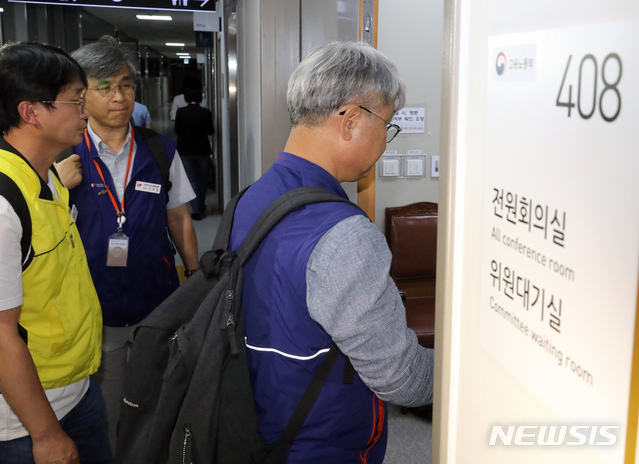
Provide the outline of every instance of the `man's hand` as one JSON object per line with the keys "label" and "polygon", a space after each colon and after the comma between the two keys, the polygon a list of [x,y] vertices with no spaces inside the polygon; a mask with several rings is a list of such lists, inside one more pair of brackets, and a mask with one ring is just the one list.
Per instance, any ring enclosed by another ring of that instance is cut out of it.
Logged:
{"label": "man's hand", "polygon": [[34,460],[36,464],[80,464],[79,456],[74,442],[63,432],[61,428],[57,430],[40,439],[33,438],[33,450]]}
{"label": "man's hand", "polygon": [[67,189],[71,190],[80,184],[82,180],[82,163],[78,154],[74,154],[58,163],[53,163],[60,177],[62,183]]}

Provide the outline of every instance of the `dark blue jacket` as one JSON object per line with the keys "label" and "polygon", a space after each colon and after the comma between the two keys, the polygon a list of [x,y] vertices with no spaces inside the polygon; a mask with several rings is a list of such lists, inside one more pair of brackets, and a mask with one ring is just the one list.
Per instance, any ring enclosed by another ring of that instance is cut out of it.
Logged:
{"label": "dark blue jacket", "polygon": [[[303,393],[325,355],[323,351],[332,345],[332,338],[310,317],[306,303],[306,264],[315,246],[326,232],[341,220],[363,212],[352,205],[344,203],[323,203],[307,206],[290,214],[276,226],[245,265],[242,301],[251,377],[259,420],[260,432],[268,445],[277,442]],[[386,447],[386,422],[385,406],[355,373],[353,384],[342,383],[346,357],[341,354],[328,380],[289,453],[288,463],[382,463]],[[281,152],[273,167],[251,186],[239,203],[236,212],[230,248],[236,251],[257,218],[276,197],[285,192],[301,186],[320,186],[346,197],[344,190],[330,174],[315,164],[286,153]]]}
{"label": "dark blue jacket", "polygon": [[[137,147],[130,180],[125,190],[125,208],[126,222],[123,227],[123,232],[129,239],[127,267],[106,267],[109,237],[117,232],[116,212],[93,160],[99,163],[106,182],[114,193],[114,185],[110,173],[99,157],[90,137],[90,152],[85,141],[73,149],[81,158],[83,169],[83,179],[81,184],[70,191],[72,200],[78,210],[77,224],[86,252],[90,270],[102,307],[104,324],[108,326],[124,326],[138,323],[176,289],[179,285],[172,244],[169,240],[166,210],[167,198],[159,168],[149,151],[140,131],[133,131]],[[160,185],[161,189],[159,194],[136,190],[139,181]],[[175,153],[175,143],[163,137],[161,137],[171,164]]]}

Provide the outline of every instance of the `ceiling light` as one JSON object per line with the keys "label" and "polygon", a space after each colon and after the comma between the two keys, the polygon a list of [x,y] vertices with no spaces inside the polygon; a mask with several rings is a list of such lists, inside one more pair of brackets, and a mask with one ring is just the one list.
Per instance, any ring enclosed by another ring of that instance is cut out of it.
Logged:
{"label": "ceiling light", "polygon": [[186,45],[183,43],[167,43],[164,45],[169,46],[182,47]]}
{"label": "ceiling light", "polygon": [[136,15],[137,18],[141,20],[147,20],[166,21],[172,21],[172,17],[171,16],[153,15],[145,15],[139,14],[141,15]]}

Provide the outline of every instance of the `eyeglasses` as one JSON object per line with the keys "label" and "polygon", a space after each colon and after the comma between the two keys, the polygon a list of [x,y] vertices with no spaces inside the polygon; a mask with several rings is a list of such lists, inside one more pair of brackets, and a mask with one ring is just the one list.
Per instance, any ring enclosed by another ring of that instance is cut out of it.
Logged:
{"label": "eyeglasses", "polygon": [[[383,121],[388,125],[386,126],[387,136],[386,143],[390,143],[401,131],[401,127],[388,121],[374,113],[368,109],[360,105],[359,108],[365,111]],[[344,115],[346,111],[343,111],[338,114],[340,115]]]}
{"label": "eyeglasses", "polygon": [[82,112],[84,109],[86,105],[86,94],[84,94],[80,99],[76,100],[71,100],[63,101],[59,100],[51,101],[40,101],[40,103],[47,103],[52,104],[63,103],[79,105]]}
{"label": "eyeglasses", "polygon": [[109,97],[115,94],[116,90],[119,89],[122,95],[128,96],[133,94],[136,89],[136,84],[122,84],[120,85],[109,85],[101,86],[94,88],[89,88],[89,90],[94,90],[98,92],[101,96],[105,97]]}
{"label": "eyeglasses", "polygon": [[363,106],[358,106],[360,108],[385,122],[387,125],[386,129],[387,133],[387,138],[386,143],[390,143],[402,130],[398,125],[391,123],[387,121]]}

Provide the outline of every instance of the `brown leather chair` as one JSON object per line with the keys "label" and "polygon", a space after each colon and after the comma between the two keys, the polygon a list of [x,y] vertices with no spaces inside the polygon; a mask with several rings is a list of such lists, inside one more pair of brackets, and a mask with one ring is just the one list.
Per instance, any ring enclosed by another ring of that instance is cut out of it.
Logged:
{"label": "brown leather chair", "polygon": [[437,230],[438,204],[428,202],[420,202],[400,207],[388,207],[385,211],[385,234],[393,256],[390,273],[402,295],[405,307],[408,327],[414,330],[421,345],[430,348],[434,348],[435,324],[435,292],[436,270]]}

